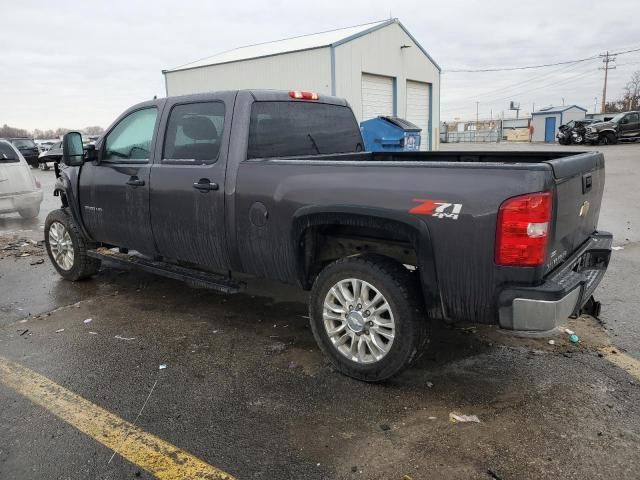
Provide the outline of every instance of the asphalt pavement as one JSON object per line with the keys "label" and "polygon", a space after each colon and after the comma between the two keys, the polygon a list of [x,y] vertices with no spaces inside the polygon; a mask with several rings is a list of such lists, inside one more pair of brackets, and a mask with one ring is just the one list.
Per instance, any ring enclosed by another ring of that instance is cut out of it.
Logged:
{"label": "asphalt pavement", "polygon": [[[516,340],[487,328],[437,326],[428,352],[419,364],[386,384],[374,385],[353,381],[332,370],[319,353],[308,326],[304,292],[274,283],[251,281],[247,293],[225,296],[149,275],[103,268],[94,279],[69,284],[58,277],[39,244],[46,211],[57,207],[58,199],[50,196],[54,172],[37,172],[46,192],[40,218],[29,223],[16,216],[0,217],[0,450],[0,479],[179,478],[176,470],[155,462],[162,455],[182,468],[186,452],[212,469],[196,478],[223,478],[216,470],[240,479],[404,479],[637,478],[640,468],[640,374],[634,374],[633,359],[640,360],[637,286],[640,269],[638,168],[640,145],[601,147],[607,158],[607,184],[600,219],[600,228],[614,232],[616,246],[608,272],[596,295],[602,302],[602,324],[588,317],[569,324],[585,341],[577,347],[559,338],[554,346],[541,339]],[[546,145],[455,145],[443,145],[443,149],[512,150],[554,148]],[[451,423],[450,412],[477,416],[480,423]],[[628,359],[632,368],[622,369],[617,358]],[[151,453],[142,449],[165,441]],[[100,418],[107,418],[99,431],[94,427]]]}

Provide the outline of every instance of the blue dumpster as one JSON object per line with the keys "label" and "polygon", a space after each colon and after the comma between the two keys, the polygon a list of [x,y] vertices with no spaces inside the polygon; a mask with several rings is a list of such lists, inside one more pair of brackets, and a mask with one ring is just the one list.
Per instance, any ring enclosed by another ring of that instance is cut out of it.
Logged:
{"label": "blue dumpster", "polygon": [[421,128],[410,122],[404,119],[392,116],[380,116],[375,118],[363,121],[360,125],[365,145],[365,150],[375,152],[385,151],[389,152],[406,151],[416,151],[420,149],[421,135]]}

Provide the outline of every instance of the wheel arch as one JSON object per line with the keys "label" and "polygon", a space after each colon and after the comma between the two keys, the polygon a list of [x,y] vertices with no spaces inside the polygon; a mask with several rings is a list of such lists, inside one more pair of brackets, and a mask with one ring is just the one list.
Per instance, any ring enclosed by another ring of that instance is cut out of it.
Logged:
{"label": "wheel arch", "polygon": [[617,135],[616,131],[612,128],[607,128],[599,131],[598,134],[599,136],[605,134],[610,133],[614,133],[612,134]]}
{"label": "wheel arch", "polygon": [[[291,238],[295,259],[297,279],[304,289],[309,289],[323,264],[319,253],[326,240],[326,231],[334,239],[338,231],[352,232],[362,228],[366,233],[360,238],[373,240],[376,245],[393,244],[401,244],[403,239],[410,245],[414,252],[420,280],[421,289],[428,310],[436,309],[441,313],[441,299],[439,290],[431,235],[427,225],[417,218],[391,210],[354,206],[308,206],[300,209],[294,214]],[[348,251],[334,259],[366,253],[382,253],[362,251]],[[381,254],[402,263],[401,259],[388,254]],[[376,237],[371,237],[372,232]]]}
{"label": "wheel arch", "polygon": [[[53,195],[61,198],[62,207],[68,210],[83,236],[88,240],[93,241],[85,226],[81,215],[77,189],[74,188],[74,183],[68,175],[66,171],[63,171],[55,182]],[[77,174],[74,171],[73,176],[77,185]]]}

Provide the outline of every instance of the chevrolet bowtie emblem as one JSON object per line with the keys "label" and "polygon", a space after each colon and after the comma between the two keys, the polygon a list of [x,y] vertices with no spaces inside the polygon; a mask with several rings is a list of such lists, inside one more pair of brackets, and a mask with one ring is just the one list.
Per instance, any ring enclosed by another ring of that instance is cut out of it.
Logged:
{"label": "chevrolet bowtie emblem", "polygon": [[590,203],[588,201],[584,201],[584,202],[580,208],[579,212],[579,216],[582,217],[586,216],[588,212],[590,207]]}

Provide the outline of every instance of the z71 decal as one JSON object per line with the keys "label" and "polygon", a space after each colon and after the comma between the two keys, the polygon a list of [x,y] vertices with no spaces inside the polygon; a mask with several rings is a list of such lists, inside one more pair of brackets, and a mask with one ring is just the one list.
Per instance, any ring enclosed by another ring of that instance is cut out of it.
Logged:
{"label": "z71 decal", "polygon": [[446,202],[441,200],[414,199],[413,202],[419,202],[420,204],[409,210],[409,213],[420,215],[426,215],[442,219],[445,218],[457,220],[464,204]]}

